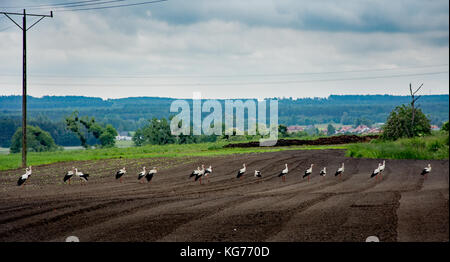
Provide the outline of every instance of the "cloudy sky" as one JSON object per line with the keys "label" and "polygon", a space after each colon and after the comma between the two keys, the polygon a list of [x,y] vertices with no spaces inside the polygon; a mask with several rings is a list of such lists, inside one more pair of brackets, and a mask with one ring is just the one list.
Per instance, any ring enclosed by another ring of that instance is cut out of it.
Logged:
{"label": "cloudy sky", "polygon": [[[449,94],[449,0],[332,1],[260,0],[172,0],[150,4],[115,8],[73,11],[81,9],[146,2],[146,0],[97,1],[65,0],[28,1],[23,0],[0,0],[0,11],[17,12],[26,7],[28,13],[47,14],[54,9],[54,18],[46,18],[27,32],[28,60],[28,93],[33,96],[54,95],[80,95],[113,98],[135,96],[152,96],[188,98],[195,92],[201,92],[204,98],[325,97],[331,94],[407,94],[409,82],[416,86],[424,82],[423,94]],[[0,16],[0,95],[21,94],[22,50],[22,32],[6,16]],[[30,17],[26,24],[31,25],[37,18]],[[60,3],[84,2],[65,6]],[[21,23],[21,16],[11,16]],[[46,4],[54,4],[51,9]]]}

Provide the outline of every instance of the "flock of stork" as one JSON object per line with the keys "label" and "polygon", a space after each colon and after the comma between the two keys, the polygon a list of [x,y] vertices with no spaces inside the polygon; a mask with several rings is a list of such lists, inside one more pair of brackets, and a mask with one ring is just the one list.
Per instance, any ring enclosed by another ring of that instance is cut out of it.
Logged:
{"label": "flock of stork", "polygon": [[[202,176],[209,183],[209,177],[212,173],[212,168],[211,164],[207,169],[202,163],[201,168],[199,167],[190,174],[188,178],[194,178],[194,181],[198,181],[202,185]],[[83,173],[73,166],[72,169],[67,172],[63,179],[64,183],[68,182],[70,185],[71,179],[74,175],[79,178],[81,185],[88,181],[89,174]],[[138,179],[142,184],[144,181],[144,176],[149,184],[153,177],[158,172],[156,167],[147,172],[145,165],[142,170],[138,175]],[[385,159],[383,163],[379,163],[377,168],[372,173],[370,177],[371,178],[375,177],[376,180],[381,179],[386,166]],[[32,175],[32,167],[30,166],[26,169],[26,173],[21,176],[20,177],[17,183],[18,186],[24,186]],[[289,173],[288,164],[285,164],[285,168],[279,173],[278,177],[281,177],[282,181],[286,182],[286,175]],[[115,178],[122,183],[122,178],[127,172],[125,167],[116,172]],[[310,167],[304,171],[303,178],[307,178],[309,183],[313,170],[314,163]],[[244,163],[242,168],[238,171],[236,178],[238,179],[242,179],[247,170],[246,164]],[[431,171],[431,164],[427,164],[429,165],[422,170],[421,174],[425,179]],[[344,172],[344,163],[341,164],[343,165],[336,170],[335,175],[341,178]],[[323,167],[320,171],[319,176],[325,177],[327,173],[326,167]],[[258,178],[262,178],[262,173],[258,170],[254,170],[254,177]]]}

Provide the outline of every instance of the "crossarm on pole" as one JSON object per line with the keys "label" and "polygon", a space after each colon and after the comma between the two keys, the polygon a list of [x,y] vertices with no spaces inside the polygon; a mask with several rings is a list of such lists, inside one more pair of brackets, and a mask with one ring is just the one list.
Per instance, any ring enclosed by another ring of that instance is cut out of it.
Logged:
{"label": "crossarm on pole", "polygon": [[7,17],[15,24],[21,29],[23,30],[23,28],[18,24],[9,16],[8,15],[7,13],[2,13]]}

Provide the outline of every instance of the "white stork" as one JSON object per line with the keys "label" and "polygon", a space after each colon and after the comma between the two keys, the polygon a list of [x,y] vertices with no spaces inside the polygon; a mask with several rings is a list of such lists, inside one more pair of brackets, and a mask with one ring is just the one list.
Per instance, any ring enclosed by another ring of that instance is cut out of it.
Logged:
{"label": "white stork", "polygon": [[204,176],[207,180],[208,184],[209,182],[209,175],[212,174],[212,166],[210,165],[209,167],[205,169],[205,172]]}
{"label": "white stork", "polygon": [[193,170],[189,177],[190,178],[198,176],[197,175],[200,171],[200,167],[198,166],[196,170]]}
{"label": "white stork", "polygon": [[379,169],[380,175],[380,179],[382,179],[382,174],[385,168],[385,160],[383,160],[383,164],[380,164]]}
{"label": "white stork", "polygon": [[335,174],[335,176],[338,176],[338,174],[341,178],[342,176],[342,175],[344,172],[344,163],[341,164],[343,165],[339,168],[338,169]]}
{"label": "white stork", "polygon": [[310,176],[312,173],[312,169],[314,165],[315,164],[311,164],[310,168],[305,171],[303,178],[307,177],[308,178],[308,182],[309,182]]}
{"label": "white stork", "polygon": [[254,177],[261,178],[262,178],[261,171],[255,170],[255,172]]}
{"label": "white stork", "polygon": [[153,177],[157,172],[157,168],[156,167],[152,167],[154,168],[152,169],[148,172],[146,176],[147,182],[150,182],[150,184]]}
{"label": "white stork", "polygon": [[244,167],[239,170],[236,178],[238,178],[242,179],[243,176],[246,171],[246,165],[244,162],[243,166]]}
{"label": "white stork", "polygon": [[74,174],[74,169],[76,168],[72,167],[72,169],[67,172],[63,179],[63,182],[69,181],[69,185],[71,181],[71,177],[72,178]]}
{"label": "white stork", "polygon": [[204,176],[206,171],[204,166],[203,164],[201,165],[202,169],[196,174],[195,181],[199,180],[199,183],[202,184],[201,179],[202,176]]}
{"label": "white stork", "polygon": [[141,180],[146,174],[146,167],[144,166],[142,171],[138,174],[138,181],[139,179],[141,184],[142,183],[144,182]]}
{"label": "white stork", "polygon": [[426,180],[428,173],[430,173],[432,168],[431,169],[431,164],[427,164],[429,165],[423,169],[421,173],[422,177],[423,175]]}
{"label": "white stork", "polygon": [[371,178],[376,177],[377,180],[378,178],[378,174],[380,174],[381,170],[380,172],[381,163],[379,163],[377,168],[372,172],[371,177]]}
{"label": "white stork", "polygon": [[320,171],[319,175],[323,178],[320,179],[323,180],[325,178],[326,174],[327,170],[326,172],[326,167],[322,167],[324,168]]}
{"label": "white stork", "polygon": [[83,182],[87,182],[88,180],[89,174],[85,174],[80,171],[79,172],[77,168],[75,168],[75,175],[79,177],[80,178],[80,182],[82,186]]}
{"label": "white stork", "polygon": [[25,184],[25,183],[29,177],[30,177],[31,173],[29,168],[26,168],[25,170],[25,174],[21,175],[17,183],[18,186],[22,186],[22,188]]}
{"label": "white stork", "polygon": [[115,178],[117,179],[115,180],[120,179],[120,183],[122,183],[122,179],[123,175],[127,174],[126,173],[126,169],[124,166],[123,168],[118,171],[117,172]]}
{"label": "white stork", "polygon": [[285,178],[288,173],[288,166],[286,162],[285,166],[285,170],[284,168],[279,175],[278,176],[278,177],[282,177],[282,181],[285,182]]}

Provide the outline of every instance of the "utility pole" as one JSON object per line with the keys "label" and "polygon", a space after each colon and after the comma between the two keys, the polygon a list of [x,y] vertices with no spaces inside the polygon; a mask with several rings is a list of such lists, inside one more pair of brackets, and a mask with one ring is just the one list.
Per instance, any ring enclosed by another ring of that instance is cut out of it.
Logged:
{"label": "utility pole", "polygon": [[[23,82],[22,91],[22,168],[25,168],[27,165],[27,134],[26,136],[27,128],[26,126],[27,122],[27,92],[26,57],[26,32],[44,18],[47,17],[54,17],[51,10],[49,15],[27,14],[25,9],[23,9],[23,14],[19,13],[4,12],[0,12],[0,14],[4,14],[7,17],[16,25],[23,31],[23,71],[22,84]],[[27,28],[26,24],[26,20],[27,16],[31,16],[40,17],[37,21]],[[21,26],[12,19],[9,15],[19,15],[23,16],[23,22]]]}
{"label": "utility pole", "polygon": [[411,84],[411,82],[409,88],[410,86],[411,104],[412,111],[411,126],[411,132],[410,136],[412,137],[414,136],[415,112],[416,108],[415,107],[415,102],[422,96],[415,97],[415,94],[422,88],[423,84],[423,83],[413,92]]}

